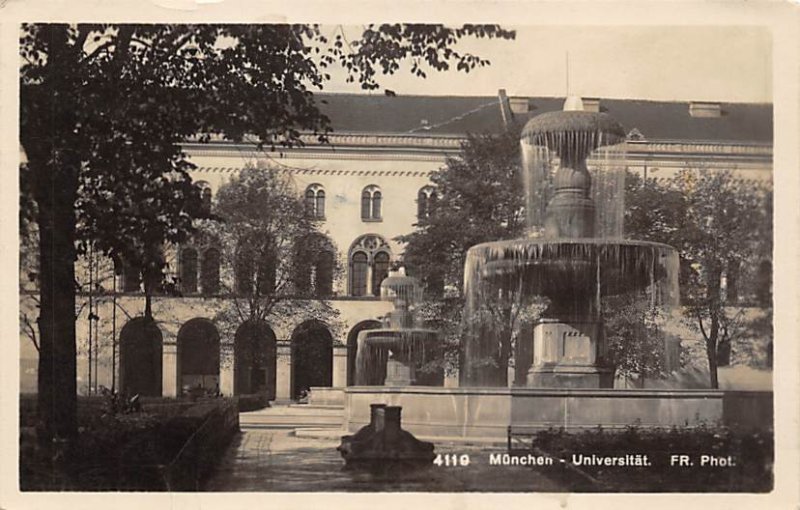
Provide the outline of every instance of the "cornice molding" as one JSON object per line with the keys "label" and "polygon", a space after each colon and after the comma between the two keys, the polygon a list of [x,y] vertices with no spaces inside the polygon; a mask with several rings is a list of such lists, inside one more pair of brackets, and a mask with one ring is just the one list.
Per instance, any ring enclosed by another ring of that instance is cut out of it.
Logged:
{"label": "cornice molding", "polygon": [[[462,136],[428,136],[401,134],[340,133],[328,135],[329,144],[320,144],[313,135],[302,135],[301,140],[305,145],[300,147],[286,148],[276,147],[275,151],[259,150],[254,142],[230,142],[218,137],[212,137],[211,141],[204,143],[189,140],[184,145],[184,149],[191,153],[204,154],[211,152],[231,152],[239,154],[246,153],[254,155],[269,154],[313,152],[319,157],[320,152],[325,153],[373,151],[419,151],[432,150],[438,154],[458,151],[467,138]],[[748,143],[737,142],[670,140],[629,140],[624,145],[629,152],[685,153],[689,152],[707,154],[711,153],[724,154],[742,154],[772,156],[772,144],[750,142]]]}
{"label": "cornice molding", "polygon": [[[301,140],[307,145],[291,148],[278,148],[274,151],[258,150],[255,143],[234,143],[215,136],[207,143],[192,141],[186,143],[182,148],[191,156],[195,157],[199,167],[196,171],[203,173],[229,173],[238,171],[243,165],[207,166],[202,164],[202,157],[235,158],[239,160],[271,158],[281,165],[281,159],[304,160],[349,160],[424,161],[444,164],[447,158],[457,154],[466,137],[454,136],[430,136],[403,134],[336,133],[328,136],[329,144],[320,144],[314,135],[302,135]],[[763,169],[772,166],[773,145],[763,143],[701,142],[678,140],[628,140],[623,147],[628,165],[647,164],[662,164],[668,166],[678,166],[699,161],[712,165],[732,165]],[[283,165],[292,172],[301,175],[426,177],[433,171],[329,170],[314,168],[302,168]],[[600,156],[592,159],[598,162],[606,158]]]}
{"label": "cornice molding", "polygon": [[[398,177],[429,177],[433,172],[433,170],[423,171],[402,171],[380,170],[335,170],[312,168],[286,168],[294,175],[338,176],[365,176]],[[221,167],[211,167],[199,166],[191,172],[196,173],[214,173],[227,174],[239,172],[242,168],[241,166]]]}

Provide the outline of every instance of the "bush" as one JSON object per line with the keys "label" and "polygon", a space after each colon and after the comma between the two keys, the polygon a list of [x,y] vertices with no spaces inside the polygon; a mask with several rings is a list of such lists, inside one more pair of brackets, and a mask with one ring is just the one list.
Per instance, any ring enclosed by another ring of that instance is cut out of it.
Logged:
{"label": "bush", "polygon": [[[31,427],[21,428],[20,471],[20,490],[76,490],[87,491],[110,490],[132,490],[147,491],[167,489],[169,476],[168,469],[189,440],[208,419],[234,404],[228,400],[212,399],[195,403],[177,400],[159,399],[143,403],[143,412],[126,414],[111,414],[104,411],[101,398],[79,398],[79,435],[74,441],[59,448],[44,448],[37,445],[35,433]],[[232,430],[219,425],[207,435],[213,440],[214,458],[203,458],[212,468],[231,438]],[[21,412],[21,422],[35,422],[35,405],[25,402],[26,415]],[[188,457],[184,463],[196,460]]]}
{"label": "bush", "polygon": [[269,402],[266,394],[260,393],[262,394],[246,394],[237,396],[238,404],[238,410],[241,412],[253,411],[269,407]]}

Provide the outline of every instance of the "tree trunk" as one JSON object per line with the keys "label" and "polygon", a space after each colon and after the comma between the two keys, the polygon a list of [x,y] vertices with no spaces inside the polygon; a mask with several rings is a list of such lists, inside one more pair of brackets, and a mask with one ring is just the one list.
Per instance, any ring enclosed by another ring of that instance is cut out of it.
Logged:
{"label": "tree trunk", "polygon": [[145,281],[144,286],[145,306],[144,311],[144,316],[148,321],[152,321],[153,317],[152,312],[152,290],[149,283]]}
{"label": "tree trunk", "polygon": [[75,325],[75,214],[74,205],[76,168],[43,166],[37,170],[42,187],[37,197],[40,240],[40,288],[41,298],[39,367],[38,374],[38,418],[41,437],[45,440],[55,437],[70,438],[77,434],[76,340]]}
{"label": "tree trunk", "polygon": [[508,386],[508,369],[511,352],[511,342],[512,332],[510,327],[508,328],[503,328],[501,335],[501,341],[498,364],[498,385]]}
{"label": "tree trunk", "polygon": [[718,370],[719,360],[717,356],[717,352],[720,329],[720,324],[719,315],[721,312],[722,303],[721,289],[722,263],[710,265],[711,267],[708,277],[707,303],[710,320],[710,327],[706,337],[708,362],[709,360],[710,383],[712,389],[719,389]]}
{"label": "tree trunk", "polygon": [[49,24],[42,27],[42,38],[47,41],[47,60],[40,84],[22,84],[20,91],[20,141],[26,153],[31,180],[31,189],[38,208],[39,247],[40,269],[39,275],[40,315],[38,323],[40,334],[37,421],[38,436],[43,444],[52,444],[52,438],[74,438],[77,434],[77,409],[75,307],[76,214],[75,207],[80,159],[76,153],[79,147],[75,117],[77,111],[74,66],[76,47],[69,47],[68,25]]}
{"label": "tree trunk", "polygon": [[717,345],[717,367],[725,367],[730,365],[731,355],[731,344],[730,340],[724,339],[726,340],[719,341]]}
{"label": "tree trunk", "polygon": [[[710,380],[710,384],[712,389],[718,389],[719,387],[717,364],[716,356],[710,354],[708,357],[709,364]],[[715,350],[715,347],[710,346],[708,350],[710,351]]]}

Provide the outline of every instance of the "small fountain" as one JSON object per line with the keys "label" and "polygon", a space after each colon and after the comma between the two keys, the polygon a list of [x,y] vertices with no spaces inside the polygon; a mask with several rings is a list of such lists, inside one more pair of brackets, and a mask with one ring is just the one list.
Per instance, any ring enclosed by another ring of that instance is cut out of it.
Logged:
{"label": "small fountain", "polygon": [[[544,113],[533,118],[524,127],[521,137],[523,165],[526,181],[528,238],[479,244],[469,250],[465,268],[466,316],[471,318],[481,304],[500,295],[520,300],[533,296],[544,296],[550,303],[543,315],[533,326],[533,359],[527,378],[527,387],[603,388],[613,386],[613,369],[606,362],[601,307],[603,297],[630,292],[648,292],[654,303],[668,303],[677,301],[678,256],[674,248],[662,244],[622,239],[624,169],[614,175],[608,149],[605,154],[607,160],[594,171],[598,189],[592,190],[593,179],[585,162],[594,150],[624,142],[625,133],[621,125],[607,114],[582,111],[580,98],[567,98],[564,111]],[[484,359],[496,353],[497,343],[490,330],[476,328],[465,340],[462,385],[487,385]],[[488,383],[500,386],[506,385],[503,370],[499,379]],[[554,155],[560,162],[553,173],[551,159]],[[606,197],[597,205],[597,196]]]}
{"label": "small fountain", "polygon": [[417,279],[406,275],[403,267],[394,270],[381,283],[381,298],[393,302],[394,310],[387,315],[382,329],[360,331],[357,338],[356,365],[355,381],[358,386],[370,385],[403,386],[421,385],[438,386],[443,385],[443,373],[440,367],[429,368],[431,364],[441,357],[441,349],[436,331],[419,327],[414,319],[413,308],[422,298],[421,285]]}
{"label": "small fountain", "polygon": [[[381,298],[393,302],[394,310],[387,315],[383,329],[361,331],[357,338],[356,371],[355,378],[357,386],[407,387],[417,385],[442,385],[443,370],[439,369],[431,371],[426,369],[428,364],[441,357],[437,334],[433,330],[416,327],[413,312],[414,305],[422,299],[421,286],[416,278],[407,276],[403,267],[389,273],[381,284]],[[430,466],[434,458],[434,447],[432,443],[417,440],[413,435],[401,428],[401,406],[392,406],[382,403],[370,403],[370,422],[352,435],[343,436],[338,450],[350,468],[379,471]]]}

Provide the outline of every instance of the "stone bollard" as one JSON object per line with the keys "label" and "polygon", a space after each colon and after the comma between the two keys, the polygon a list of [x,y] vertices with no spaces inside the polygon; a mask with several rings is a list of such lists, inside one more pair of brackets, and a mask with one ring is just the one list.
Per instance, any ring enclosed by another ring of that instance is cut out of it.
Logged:
{"label": "stone bollard", "polygon": [[387,405],[380,405],[380,407],[370,409],[372,413],[374,410],[374,416],[372,422],[372,429],[374,433],[382,434],[385,427],[386,417],[386,413]]}
{"label": "stone bollard", "polygon": [[399,438],[401,427],[401,415],[402,407],[396,406],[386,406],[383,410],[383,415],[384,421],[383,425],[384,429],[384,439],[387,444],[393,444]]}

